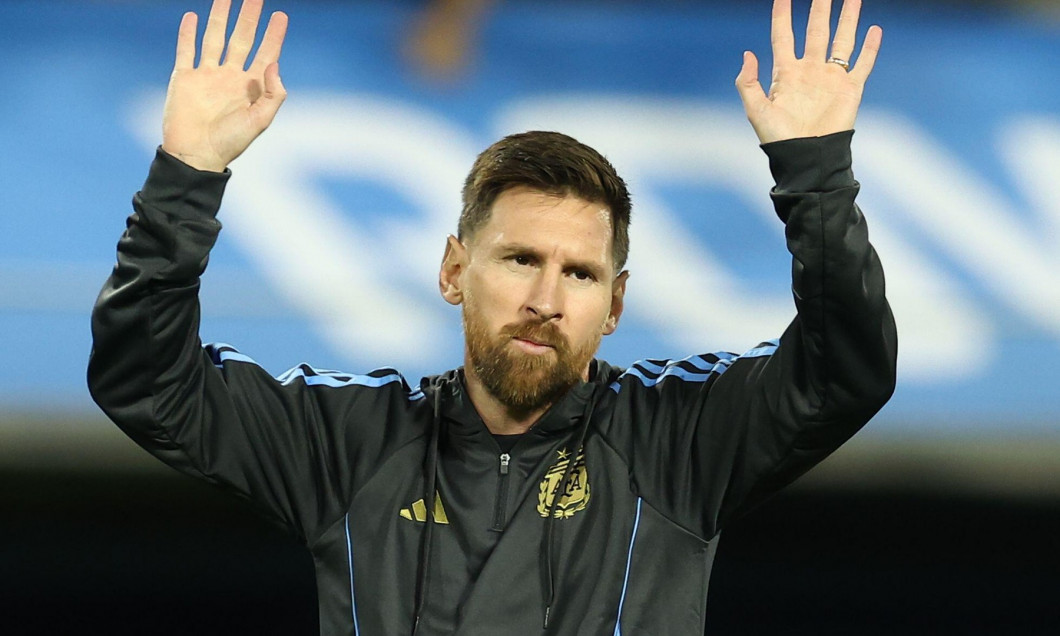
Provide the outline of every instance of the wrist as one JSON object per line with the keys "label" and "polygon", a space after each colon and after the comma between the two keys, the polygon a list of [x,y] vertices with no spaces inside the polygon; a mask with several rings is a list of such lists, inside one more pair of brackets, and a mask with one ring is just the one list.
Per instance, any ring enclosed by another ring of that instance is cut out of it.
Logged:
{"label": "wrist", "polygon": [[761,145],[769,159],[770,169],[776,183],[775,192],[825,192],[855,185],[851,166],[852,162],[850,146],[854,130],[816,137],[789,139]]}
{"label": "wrist", "polygon": [[145,206],[151,209],[165,210],[171,216],[183,218],[196,218],[215,217],[219,208],[225,187],[231,175],[231,171],[219,172],[198,170],[158,147],[143,187],[138,194]]}
{"label": "wrist", "polygon": [[223,173],[227,169],[227,164],[218,158],[210,158],[169,148],[164,142],[161,146],[162,151],[192,168],[201,171]]}

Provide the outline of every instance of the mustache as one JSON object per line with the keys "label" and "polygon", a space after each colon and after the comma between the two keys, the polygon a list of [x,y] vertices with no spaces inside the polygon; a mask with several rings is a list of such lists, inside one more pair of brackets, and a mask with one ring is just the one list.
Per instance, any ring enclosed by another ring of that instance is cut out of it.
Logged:
{"label": "mustache", "polygon": [[566,351],[569,347],[569,343],[564,335],[553,322],[543,322],[529,321],[506,325],[501,331],[502,335],[512,338],[518,338],[553,347],[558,351]]}

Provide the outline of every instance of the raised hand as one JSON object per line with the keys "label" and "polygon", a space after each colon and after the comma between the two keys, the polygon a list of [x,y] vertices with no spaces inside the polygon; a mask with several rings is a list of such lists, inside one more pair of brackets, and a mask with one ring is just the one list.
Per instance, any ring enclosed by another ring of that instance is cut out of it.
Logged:
{"label": "raised hand", "polygon": [[821,136],[853,128],[865,85],[874,65],[882,39],[882,29],[878,26],[870,27],[855,65],[850,66],[862,0],[844,0],[834,39],[829,53],[831,0],[813,0],[808,21],[804,54],[801,59],[796,57],[791,19],[791,0],[775,0],[772,17],[773,77],[768,96],[759,82],[759,63],[753,52],[745,52],[742,68],[735,82],[748,118],[762,143],[802,137]]}
{"label": "raised hand", "polygon": [[225,52],[225,38],[231,0],[214,0],[203,38],[199,65],[195,68],[197,15],[191,12],[185,14],[180,24],[174,69],[169,83],[163,119],[163,149],[191,166],[201,170],[222,171],[249,146],[256,137],[270,125],[286,95],[279,74],[278,62],[287,27],[287,17],[282,11],[272,14],[258,50],[248,69],[244,71],[249,53],[253,46],[264,0],[244,0]]}

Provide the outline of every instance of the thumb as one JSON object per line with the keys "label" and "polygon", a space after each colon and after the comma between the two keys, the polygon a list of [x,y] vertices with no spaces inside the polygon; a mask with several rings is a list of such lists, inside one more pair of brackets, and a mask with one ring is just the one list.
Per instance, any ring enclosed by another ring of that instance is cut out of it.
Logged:
{"label": "thumb", "polygon": [[753,118],[753,114],[759,112],[765,105],[768,99],[759,81],[759,65],[756,57],[751,51],[745,51],[743,55],[743,63],[735,84],[749,118]]}
{"label": "thumb", "polygon": [[279,74],[279,62],[274,62],[265,68],[264,77],[264,93],[249,107],[252,116],[262,130],[268,127],[272,122],[275,116],[286,97],[286,92]]}

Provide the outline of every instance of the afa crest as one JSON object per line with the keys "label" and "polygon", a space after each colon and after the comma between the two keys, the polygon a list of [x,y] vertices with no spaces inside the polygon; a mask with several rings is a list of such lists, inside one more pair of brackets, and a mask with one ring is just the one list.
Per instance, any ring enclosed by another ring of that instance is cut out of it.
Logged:
{"label": "afa crest", "polygon": [[[575,513],[586,508],[590,498],[590,490],[583,448],[574,459],[574,465],[563,493],[559,497],[554,509],[554,517],[559,519],[572,517]],[[571,460],[569,451],[563,449],[558,451],[558,461],[549,468],[540,484],[537,511],[543,518],[547,518],[555,500],[565,473]]]}

